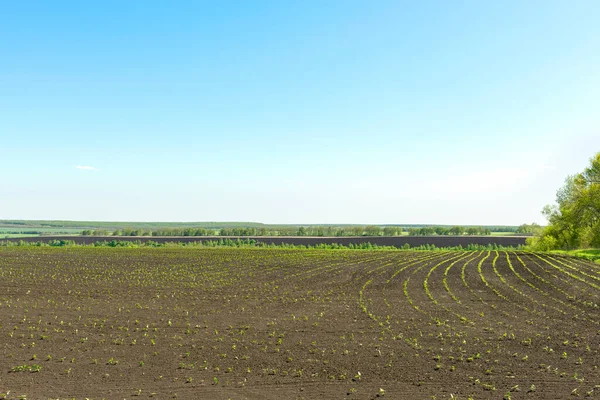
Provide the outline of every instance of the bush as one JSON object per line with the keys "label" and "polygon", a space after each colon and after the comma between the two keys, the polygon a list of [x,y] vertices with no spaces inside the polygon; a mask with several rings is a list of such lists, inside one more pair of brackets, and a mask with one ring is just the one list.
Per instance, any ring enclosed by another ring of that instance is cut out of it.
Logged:
{"label": "bush", "polygon": [[526,244],[529,249],[533,251],[547,251],[554,250],[558,248],[558,242],[556,238],[548,235],[545,235],[541,237],[532,237],[526,239]]}

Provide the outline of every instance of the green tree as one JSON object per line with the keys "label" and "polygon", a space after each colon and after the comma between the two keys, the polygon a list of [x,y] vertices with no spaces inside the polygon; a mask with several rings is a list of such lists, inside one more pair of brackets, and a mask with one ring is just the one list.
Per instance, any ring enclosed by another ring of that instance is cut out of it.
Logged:
{"label": "green tree", "polygon": [[590,164],[582,173],[567,177],[563,186],[557,191],[555,204],[544,207],[543,213],[548,220],[548,226],[542,230],[536,238],[528,242],[534,249],[545,250],[552,248],[573,248],[600,247],[600,152],[590,159]]}
{"label": "green tree", "polygon": [[479,234],[479,229],[476,227],[468,227],[466,231],[467,235],[475,235]]}
{"label": "green tree", "polygon": [[435,233],[438,235],[447,235],[449,234],[449,230],[447,228],[441,227],[435,227]]}
{"label": "green tree", "polygon": [[464,231],[465,230],[461,227],[459,226],[455,226],[451,228],[450,227],[449,233],[452,235],[462,235]]}
{"label": "green tree", "polygon": [[391,226],[387,226],[383,228],[383,235],[386,236],[397,236],[399,233],[399,228],[397,227]]}
{"label": "green tree", "polygon": [[380,236],[382,232],[382,229],[378,226],[370,225],[372,226],[367,226],[365,229],[365,235],[368,236]]}
{"label": "green tree", "polygon": [[419,235],[419,230],[418,228],[410,227],[408,230],[408,235],[410,236],[414,236]]}
{"label": "green tree", "polygon": [[435,228],[433,227],[423,227],[419,229],[419,235],[426,236],[430,236],[434,234],[435,232]]}
{"label": "green tree", "polygon": [[530,224],[523,224],[518,227],[515,232],[518,234],[525,235],[532,235],[537,234],[541,232],[543,228],[538,224],[537,223],[534,223]]}
{"label": "green tree", "polygon": [[354,226],[351,228],[351,232],[352,236],[362,236],[365,229],[361,226]]}

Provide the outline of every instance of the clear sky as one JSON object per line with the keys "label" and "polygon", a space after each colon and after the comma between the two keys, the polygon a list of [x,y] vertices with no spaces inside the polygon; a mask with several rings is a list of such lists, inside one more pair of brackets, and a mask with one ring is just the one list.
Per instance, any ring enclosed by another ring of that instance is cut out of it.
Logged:
{"label": "clear sky", "polygon": [[147,221],[253,221],[269,223],[362,223],[515,224],[544,221],[540,209],[551,201],[567,175],[581,171],[600,148],[600,4],[597,0],[557,1],[362,1],[143,1],[3,1],[0,11],[0,218]]}

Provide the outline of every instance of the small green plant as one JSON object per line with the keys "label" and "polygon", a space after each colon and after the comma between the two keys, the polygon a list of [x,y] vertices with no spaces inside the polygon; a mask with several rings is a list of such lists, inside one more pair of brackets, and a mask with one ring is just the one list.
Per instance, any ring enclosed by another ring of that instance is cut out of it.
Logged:
{"label": "small green plant", "polygon": [[34,365],[23,365],[12,367],[10,371],[13,372],[38,372],[42,369],[41,365],[37,364],[32,364]]}
{"label": "small green plant", "polygon": [[536,387],[533,383],[529,388],[528,393],[532,393],[536,391]]}

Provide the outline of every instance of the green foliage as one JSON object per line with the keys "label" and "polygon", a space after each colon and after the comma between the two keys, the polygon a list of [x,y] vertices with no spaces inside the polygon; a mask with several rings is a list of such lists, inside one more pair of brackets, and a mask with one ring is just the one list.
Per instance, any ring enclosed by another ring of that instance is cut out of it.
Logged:
{"label": "green foliage", "polygon": [[568,255],[573,256],[598,263],[600,263],[600,250],[590,249],[582,249],[578,250],[558,250],[552,251],[555,253]]}
{"label": "green foliage", "polygon": [[72,240],[52,240],[48,242],[48,245],[51,246],[59,247],[70,246],[74,245],[76,243]]}
{"label": "green foliage", "polygon": [[412,236],[452,235],[456,236],[465,235],[480,236],[487,235],[491,235],[492,229],[487,227],[475,226],[464,227],[458,226],[454,226],[449,228],[442,226],[423,226],[425,227],[417,228],[413,227],[408,229],[408,234]]}
{"label": "green foliage", "polygon": [[558,242],[556,238],[552,236],[548,235],[538,236],[527,238],[526,243],[527,247],[536,251],[549,251],[557,248]]}
{"label": "green foliage", "polygon": [[386,236],[397,236],[402,234],[402,228],[394,226],[387,226],[383,228],[383,235]]}
{"label": "green foliage", "polygon": [[528,242],[531,249],[543,251],[560,248],[565,249],[600,247],[600,153],[597,153],[590,161],[590,165],[582,173],[567,177],[564,185],[556,193],[556,204],[544,207],[543,212],[549,222],[548,226],[538,233],[537,237]]}
{"label": "green foliage", "polygon": [[169,227],[149,229],[125,227],[126,228],[119,228],[111,232],[104,230],[84,230],[80,233],[85,236],[165,236],[169,237],[176,236],[186,236],[201,237],[214,236],[237,237],[270,236],[315,236],[319,237],[366,236],[396,236],[401,234],[403,230],[398,226],[385,226],[383,229],[379,226],[329,226],[310,225],[306,226],[274,226],[252,227],[225,227],[218,229],[213,229],[189,227]]}
{"label": "green foliage", "polygon": [[404,250],[421,251],[459,251],[504,250],[520,250],[524,247],[500,246],[494,243],[486,245],[470,244],[465,248],[460,245],[456,246],[438,247],[433,244],[425,244],[413,247],[406,243],[399,247],[373,244],[368,242],[344,245],[336,243],[321,243],[313,245],[296,245],[287,243],[275,244],[266,244],[249,238],[245,239],[239,239],[220,238],[213,240],[206,240],[190,242],[156,242],[151,240],[145,241],[138,240],[134,241],[124,240],[97,241],[91,245],[79,244],[72,240],[54,240],[47,242],[26,242],[22,240],[18,242],[8,241],[0,241],[0,247],[20,246],[25,247],[101,247],[124,248],[157,247],[206,247],[219,248],[224,247],[247,248],[266,248],[299,249],[342,250],[391,250],[400,251]]}
{"label": "green foliage", "polygon": [[32,364],[34,365],[19,365],[11,368],[10,372],[38,372],[42,369],[41,365],[37,364]]}
{"label": "green foliage", "polygon": [[372,225],[370,226],[365,227],[365,236],[379,236],[382,234],[382,230],[381,228],[377,226]]}
{"label": "green foliage", "polygon": [[533,224],[523,224],[518,227],[515,233],[522,235],[535,235],[540,233],[543,229],[543,227],[536,223],[531,223]]}

